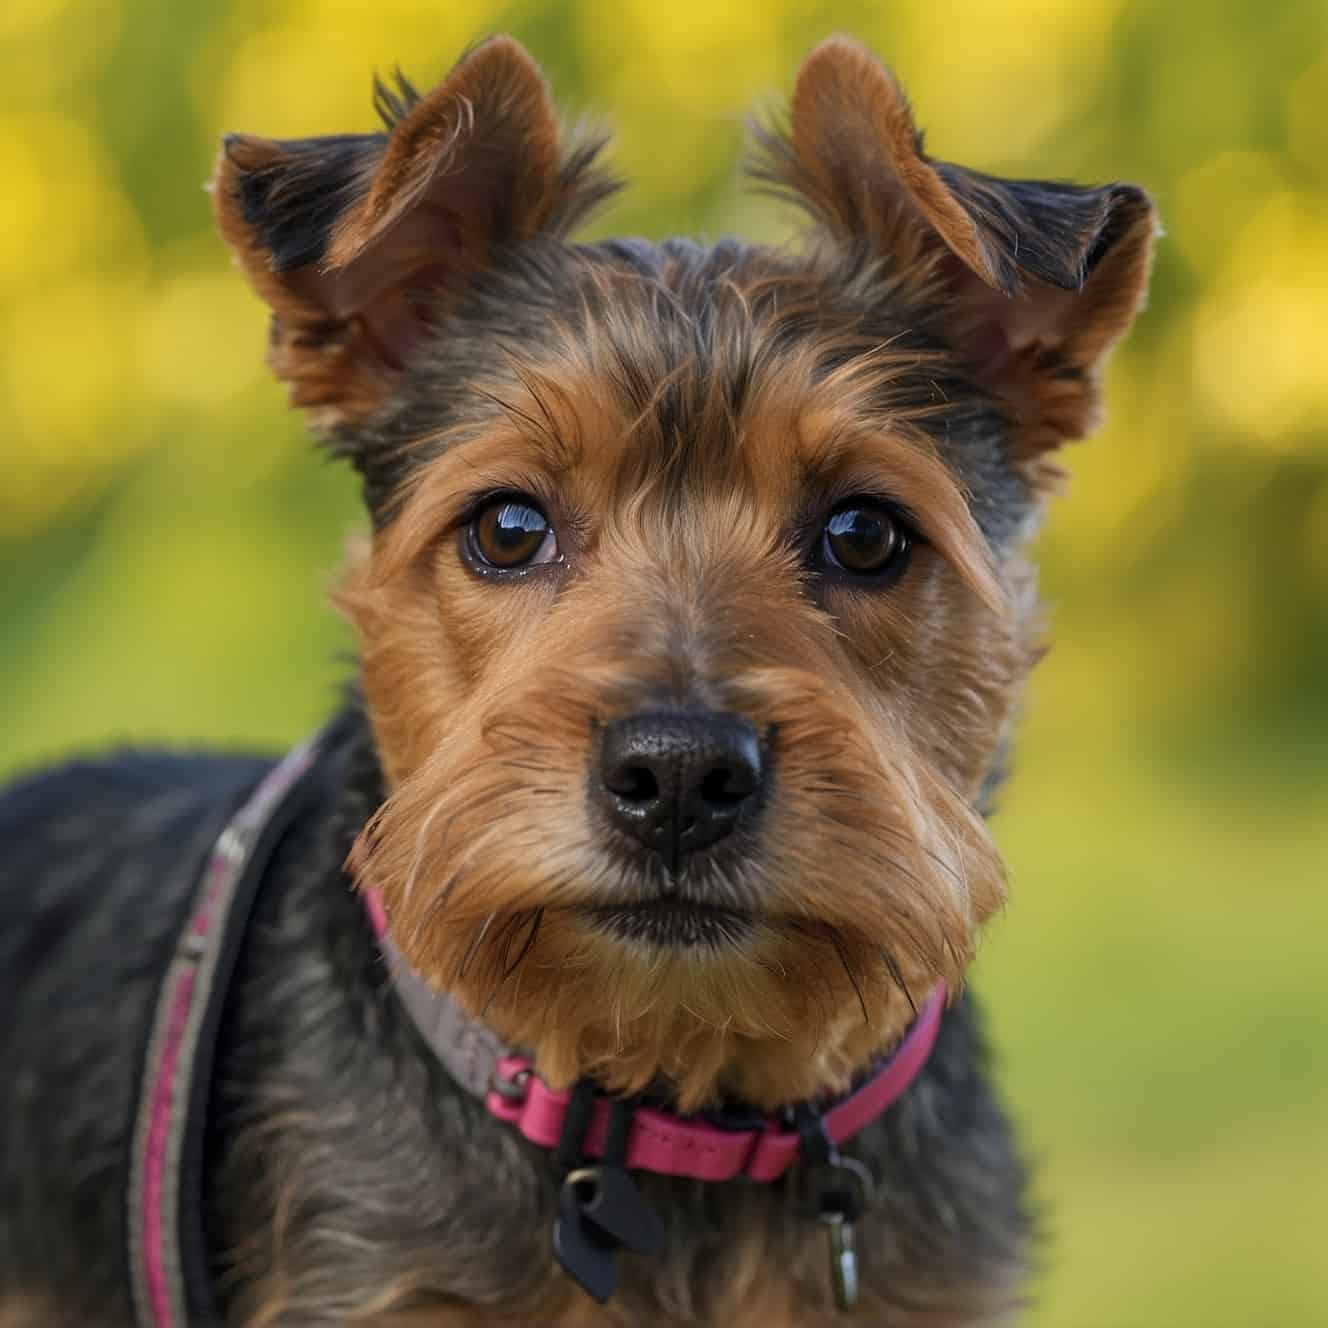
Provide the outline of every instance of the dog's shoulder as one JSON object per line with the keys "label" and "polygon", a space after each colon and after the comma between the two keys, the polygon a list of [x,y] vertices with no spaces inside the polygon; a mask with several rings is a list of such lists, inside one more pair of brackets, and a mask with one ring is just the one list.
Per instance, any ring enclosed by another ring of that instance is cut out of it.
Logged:
{"label": "dog's shoulder", "polygon": [[78,755],[58,764],[22,771],[0,786],[0,834],[16,832],[35,823],[76,809],[86,816],[134,805],[146,797],[192,789],[201,792],[233,783],[236,778],[256,778],[270,761],[263,757],[199,750],[121,747],[102,753]]}
{"label": "dog's shoulder", "polygon": [[95,850],[103,863],[121,848],[131,849],[206,814],[214,807],[231,807],[271,764],[265,757],[156,749],[122,749],[102,755],[76,758],[56,766],[21,775],[0,789],[0,893],[7,893],[5,883],[54,865],[56,857],[66,863],[82,849]]}
{"label": "dog's shoulder", "polygon": [[156,933],[162,920],[182,903],[214,837],[270,763],[259,757],[159,750],[122,750],[102,756],[78,759],[18,778],[0,792],[0,952],[7,974],[44,968],[54,961],[80,967],[90,955],[78,955],[86,929],[110,927],[119,934],[120,949],[134,948],[134,938]]}

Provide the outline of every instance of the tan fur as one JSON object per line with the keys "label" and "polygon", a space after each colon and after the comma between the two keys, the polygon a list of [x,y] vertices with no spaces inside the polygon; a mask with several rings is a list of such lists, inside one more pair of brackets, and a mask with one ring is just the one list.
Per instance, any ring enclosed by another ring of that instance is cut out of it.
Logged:
{"label": "tan fur", "polygon": [[[470,183],[456,177],[467,170],[485,170],[479,207],[453,210],[453,224],[463,229],[462,252],[478,261],[496,231],[507,230],[517,237],[535,232],[545,222],[554,204],[559,160],[558,122],[542,76],[530,55],[511,38],[497,37],[480,46],[396,124],[365,196],[338,221],[326,261],[328,268],[344,269],[424,202],[446,207],[447,196],[464,192]],[[493,213],[499,206],[511,213],[508,225],[496,226]],[[421,265],[437,259],[426,251],[415,261]]]}
{"label": "tan fur", "polygon": [[[558,388],[557,446],[508,422],[444,454],[423,476],[402,513],[349,575],[340,600],[360,633],[366,697],[394,792],[356,847],[355,874],[382,892],[395,937],[416,968],[511,1040],[535,1050],[540,1072],[557,1085],[591,1073],[613,1090],[637,1091],[662,1073],[685,1109],[731,1094],[767,1107],[842,1088],[856,1069],[899,1036],[918,1001],[941,979],[957,991],[979,926],[1004,897],[1000,863],[981,821],[969,808],[1031,656],[1024,624],[999,584],[956,486],[914,431],[879,434],[837,383],[820,392],[785,368],[776,381],[756,385],[721,468],[698,461],[685,508],[673,510],[634,469],[641,441],[585,379]],[[597,728],[653,693],[705,696],[775,733],[777,777],[760,856],[744,872],[765,920],[742,952],[657,954],[606,941],[577,917],[578,904],[630,896],[634,885],[598,832],[585,792]],[[882,596],[832,588],[825,611],[806,600],[783,541],[811,477],[849,492],[873,482],[916,510],[928,541],[899,587]],[[475,494],[503,486],[552,495],[551,511],[581,514],[568,564],[501,587],[483,582],[460,565],[457,522]],[[537,402],[515,400],[511,418],[538,416]],[[511,979],[503,977],[529,941],[532,947]]]}
{"label": "tan fur", "polygon": [[793,151],[803,172],[798,185],[819,215],[833,220],[846,235],[865,219],[872,228],[868,237],[882,250],[913,243],[919,213],[948,246],[990,285],[998,284],[998,268],[986,237],[922,152],[921,140],[905,98],[890,73],[865,49],[845,38],[831,38],[809,55],[800,68],[791,102],[790,123]]}

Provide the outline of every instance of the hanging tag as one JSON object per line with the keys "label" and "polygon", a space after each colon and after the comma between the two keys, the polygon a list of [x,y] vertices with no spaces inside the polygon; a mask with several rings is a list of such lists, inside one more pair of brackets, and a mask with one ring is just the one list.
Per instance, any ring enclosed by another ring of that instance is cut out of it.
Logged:
{"label": "hanging tag", "polygon": [[859,1274],[855,1240],[855,1223],[870,1206],[874,1185],[870,1171],[860,1160],[840,1154],[825,1127],[823,1118],[809,1113],[800,1126],[802,1160],[800,1205],[804,1213],[817,1219],[827,1228],[830,1279],[835,1306],[843,1312],[856,1306],[859,1293]]}
{"label": "hanging tag", "polygon": [[836,1308],[842,1311],[851,1310],[857,1304],[859,1288],[854,1224],[841,1213],[830,1213],[820,1219],[827,1228],[831,1281]]}
{"label": "hanging tag", "polygon": [[574,1188],[584,1219],[632,1253],[650,1255],[658,1253],[663,1245],[663,1227],[658,1217],[645,1200],[631,1175],[623,1167],[600,1165],[571,1172],[564,1183],[564,1188]]}
{"label": "hanging tag", "polygon": [[613,1293],[617,1283],[615,1252],[618,1247],[616,1239],[587,1219],[577,1187],[571,1183],[580,1173],[573,1171],[562,1185],[559,1200],[559,1212],[553,1227],[553,1252],[556,1260],[565,1273],[599,1303],[605,1303]]}

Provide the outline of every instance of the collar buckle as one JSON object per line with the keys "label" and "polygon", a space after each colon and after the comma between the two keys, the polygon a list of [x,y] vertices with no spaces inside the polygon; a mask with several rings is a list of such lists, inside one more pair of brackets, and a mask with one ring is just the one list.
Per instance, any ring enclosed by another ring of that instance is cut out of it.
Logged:
{"label": "collar buckle", "polygon": [[519,1065],[513,1068],[501,1061],[495,1067],[490,1082],[490,1091],[498,1095],[504,1102],[516,1104],[524,1101],[528,1091],[527,1084],[534,1071],[527,1065]]}

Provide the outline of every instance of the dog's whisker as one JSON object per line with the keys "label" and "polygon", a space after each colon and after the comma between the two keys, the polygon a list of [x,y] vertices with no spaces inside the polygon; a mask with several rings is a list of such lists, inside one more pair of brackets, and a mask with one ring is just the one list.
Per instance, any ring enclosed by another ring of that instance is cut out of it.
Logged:
{"label": "dog's whisker", "polygon": [[412,927],[412,937],[416,943],[420,942],[426,931],[435,921],[440,913],[445,909],[463,875],[462,869],[458,868],[452,872],[445,883],[426,904]]}
{"label": "dog's whisker", "polygon": [[837,928],[831,926],[828,930],[828,936],[849,981],[853,988],[861,1010],[864,1024],[871,1025],[871,1020],[866,1001],[860,982],[852,967],[842,936]]}
{"label": "dog's whisker", "polygon": [[525,914],[519,911],[513,911],[507,915],[490,942],[490,948],[499,954],[498,966],[500,971],[506,967],[513,941]]}
{"label": "dog's whisker", "polygon": [[463,956],[457,974],[458,982],[463,979],[470,964],[482,943],[487,932],[497,914],[491,911],[476,930]]}
{"label": "dog's whisker", "polygon": [[915,1000],[907,983],[904,979],[895,957],[887,947],[881,945],[879,952],[882,960],[894,984],[904,995],[915,1018],[917,1017],[918,1009]]}
{"label": "dog's whisker", "polygon": [[530,920],[526,936],[514,960],[504,968],[502,978],[504,982],[516,971],[532,949],[536,941],[544,915],[544,907],[535,909]]}

